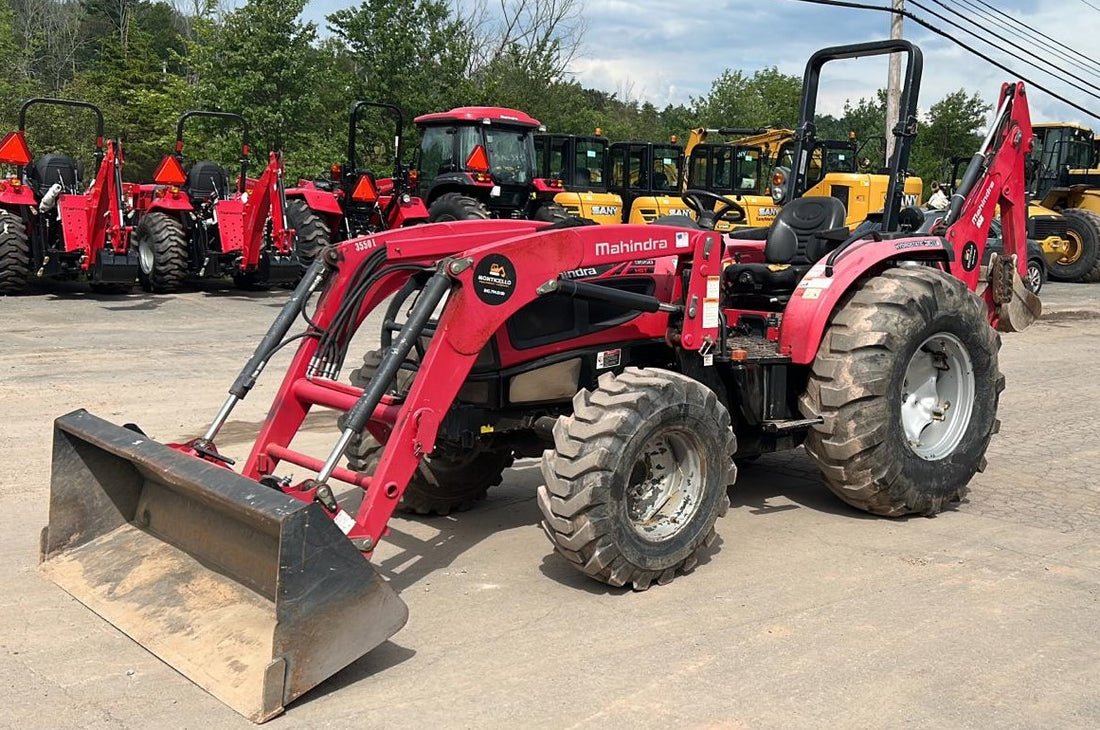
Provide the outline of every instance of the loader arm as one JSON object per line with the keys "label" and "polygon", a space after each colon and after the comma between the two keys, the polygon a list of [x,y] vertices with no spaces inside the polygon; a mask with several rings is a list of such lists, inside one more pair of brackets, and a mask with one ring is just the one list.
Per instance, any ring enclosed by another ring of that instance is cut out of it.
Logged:
{"label": "loader arm", "polygon": [[[337,262],[312,318],[314,336],[303,339],[243,472],[255,480],[277,481],[276,469],[282,460],[319,472],[317,477],[283,489],[302,501],[331,500],[330,476],[361,486],[366,494],[353,519],[339,509],[331,510],[352,542],[369,555],[384,534],[387,522],[422,457],[433,452],[439,427],[478,355],[497,330],[522,307],[544,296],[586,296],[607,294],[558,279],[563,271],[629,262],[643,256],[680,256],[679,268],[691,265],[699,275],[690,277],[684,306],[644,295],[619,294],[638,310],[667,313],[683,312],[683,327],[671,334],[686,349],[697,349],[718,336],[718,304],[707,299],[708,282],[714,287],[721,273],[722,246],[716,233],[647,226],[589,227],[547,229],[487,227],[487,221],[455,228],[463,233],[442,237],[434,225],[413,229],[419,236],[396,237],[392,231],[339,244],[328,256]],[[356,326],[369,311],[414,274],[432,272],[405,326],[390,346],[376,377],[364,391],[335,381],[354,327],[337,333],[339,323],[350,320]],[[339,443],[324,461],[290,450],[289,443],[310,408],[315,403],[347,411],[347,426]],[[386,394],[389,382],[437,305],[446,301],[411,391],[400,401]],[[371,476],[336,467],[350,437],[366,428],[387,445],[377,469]]]}

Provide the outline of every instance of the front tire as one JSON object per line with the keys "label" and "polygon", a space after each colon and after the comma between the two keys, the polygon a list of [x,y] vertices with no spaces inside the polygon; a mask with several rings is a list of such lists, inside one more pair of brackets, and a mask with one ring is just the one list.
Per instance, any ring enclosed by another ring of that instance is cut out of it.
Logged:
{"label": "front tire", "polygon": [[1083,282],[1091,282],[1100,280],[1100,216],[1090,211],[1078,209],[1066,209],[1061,212],[1068,224],[1067,235],[1070,245],[1064,256],[1052,264],[1049,274],[1051,278],[1060,281]]}
{"label": "front tire", "polygon": [[564,207],[554,202],[546,202],[539,206],[532,216],[532,220],[549,222],[554,223],[559,223],[572,217]]}
{"label": "front tire", "polygon": [[985,467],[985,453],[992,435],[998,431],[997,407],[1004,380],[998,369],[999,337],[989,325],[984,304],[958,280],[938,270],[924,267],[892,269],[859,283],[836,312],[822,340],[801,405],[804,417],[824,419],[807,434],[806,450],[819,467],[829,488],[851,506],[879,515],[934,514],[967,495],[970,479]]}
{"label": "front tire", "polygon": [[178,220],[162,212],[149,212],[142,217],[135,233],[135,245],[138,249],[139,267],[139,283],[145,291],[153,293],[173,293],[179,290],[187,274],[188,262],[188,246],[183,228]]}
{"label": "front tire", "polygon": [[10,211],[0,209],[0,295],[14,295],[23,293],[27,288],[31,271],[30,250],[26,229],[22,220]]}
{"label": "front tire", "polygon": [[737,476],[732,458],[737,449],[728,413],[708,387],[679,373],[656,369],[627,368],[621,375],[602,374],[594,391],[581,391],[573,398],[574,415],[560,418],[554,426],[555,449],[544,452],[541,468],[546,484],[538,489],[538,502],[544,517],[543,528],[559,553],[577,569],[601,582],[645,591],[654,581],[661,585],[697,565],[700,551],[715,542],[715,522],[729,507],[727,489]]}
{"label": "front tire", "polygon": [[487,219],[491,216],[486,206],[474,198],[458,193],[453,192],[440,195],[429,207],[429,221],[434,222]]}

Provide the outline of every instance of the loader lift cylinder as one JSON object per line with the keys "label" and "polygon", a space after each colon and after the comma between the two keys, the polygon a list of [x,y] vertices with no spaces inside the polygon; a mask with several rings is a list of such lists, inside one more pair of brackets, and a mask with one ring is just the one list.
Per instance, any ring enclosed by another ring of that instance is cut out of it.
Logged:
{"label": "loader lift cylinder", "polygon": [[352,438],[363,431],[377,406],[395,378],[401,365],[418,340],[436,308],[450,290],[452,279],[445,273],[448,262],[444,262],[425,285],[400,332],[385,351],[375,374],[354,406],[348,411],[345,427],[338,442],[331,452],[317,478],[317,483],[326,484],[336,468]]}
{"label": "loader lift cylinder", "polygon": [[192,444],[197,450],[204,453],[201,448],[212,442],[237,403],[247,395],[266,366],[268,359],[284,339],[308,300],[324,280],[327,265],[320,255],[311,264],[248,361],[229,389],[229,396],[200,440]]}

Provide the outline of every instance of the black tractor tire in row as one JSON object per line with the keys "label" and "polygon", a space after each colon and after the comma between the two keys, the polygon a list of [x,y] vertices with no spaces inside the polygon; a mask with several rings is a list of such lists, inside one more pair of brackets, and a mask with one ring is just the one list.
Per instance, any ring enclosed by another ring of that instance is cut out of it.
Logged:
{"label": "black tractor tire in row", "polygon": [[292,199],[287,201],[285,211],[289,227],[295,231],[295,238],[293,249],[303,273],[322,249],[331,243],[331,233],[325,221],[312,210],[303,199]]}
{"label": "black tractor tire in row", "polygon": [[837,310],[822,339],[800,407],[804,417],[824,419],[808,433],[805,446],[832,491],[851,506],[879,515],[934,514],[966,497],[972,477],[986,466],[985,454],[991,438],[998,430],[997,407],[1004,380],[998,369],[999,335],[989,326],[984,303],[955,278],[930,267],[895,268],[859,283]]}
{"label": "black tractor tire in row", "polygon": [[554,202],[546,202],[539,206],[532,216],[532,220],[558,223],[567,220],[572,217],[564,207]]}
{"label": "black tractor tire in row", "polygon": [[453,192],[441,194],[429,207],[429,218],[431,222],[454,221],[482,219],[488,219],[491,215],[484,204],[472,197],[458,193]]}
{"label": "black tractor tire in row", "polygon": [[[501,483],[504,471],[512,465],[514,458],[510,450],[488,449],[476,445],[471,449],[460,449],[437,443],[436,452],[424,457],[405,490],[398,505],[398,510],[408,513],[423,515],[447,515],[453,512],[466,510],[485,497],[489,488]],[[384,447],[365,431],[352,439],[346,450],[349,467],[356,471],[373,474]],[[363,365],[350,374],[351,383],[361,388],[367,385],[381,361],[381,350],[366,352]],[[397,378],[397,391],[406,391],[411,381],[411,374],[401,371]]]}
{"label": "black tractor tire in row", "polygon": [[1068,225],[1068,236],[1074,247],[1071,257],[1062,259],[1053,263],[1049,271],[1050,278],[1058,281],[1081,282],[1089,282],[1100,281],[1100,216],[1093,212],[1080,209],[1066,209],[1061,211]]}
{"label": "black tractor tire in row", "polygon": [[538,503],[544,517],[543,528],[558,552],[577,569],[601,582],[645,591],[653,582],[664,584],[695,567],[701,552],[716,541],[715,523],[729,508],[727,489],[737,477],[732,457],[737,448],[728,412],[708,387],[679,373],[657,369],[628,368],[619,375],[604,373],[593,391],[582,390],[573,399],[574,414],[559,418],[553,430],[555,448],[544,452],[541,466],[545,484],[538,489]]}
{"label": "black tractor tire in row", "polygon": [[151,212],[142,216],[134,235],[134,244],[137,248],[139,261],[139,283],[144,291],[161,294],[178,292],[188,273],[188,245],[182,224],[175,218],[162,212]]}
{"label": "black tractor tire in row", "polygon": [[0,295],[13,295],[22,293],[26,290],[31,272],[30,248],[25,225],[19,217],[7,210],[0,209]]}

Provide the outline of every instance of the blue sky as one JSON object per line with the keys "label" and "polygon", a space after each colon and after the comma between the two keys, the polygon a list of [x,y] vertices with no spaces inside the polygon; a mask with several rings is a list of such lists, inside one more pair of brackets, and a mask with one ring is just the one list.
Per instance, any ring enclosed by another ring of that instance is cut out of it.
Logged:
{"label": "blue sky", "polygon": [[[790,0],[714,0],[692,4],[696,12],[684,12],[688,4],[661,0],[576,0],[583,4],[586,25],[585,42],[570,71],[582,84],[657,104],[682,103],[708,92],[712,80],[728,68],[750,72],[770,65],[800,77],[808,56],[821,47],[889,37],[889,13],[821,6]],[[921,96],[922,109],[960,87],[994,100],[1001,83],[1011,76],[906,19],[905,36],[918,44],[924,52],[925,64]],[[986,4],[1082,53],[1094,54],[1100,34],[1100,0],[985,0]],[[870,96],[886,82],[886,59],[878,58],[830,63],[822,76],[820,111],[838,113],[846,100]],[[928,19],[1026,75],[1100,114],[1100,102],[1011,58],[936,20],[910,2],[907,9]],[[1100,121],[1065,105],[1035,88],[1030,95],[1033,120],[1076,120],[1100,128]],[[979,18],[983,0],[919,0],[928,9],[957,20],[943,4]],[[323,28],[325,13],[354,4],[345,0],[312,0],[305,15]],[[1100,85],[1100,66],[1096,66],[1097,76],[1075,69],[1085,82]],[[986,26],[1022,44],[1018,38],[988,21]],[[475,0],[451,0],[459,10]],[[889,5],[890,0],[863,0],[866,4]]]}

